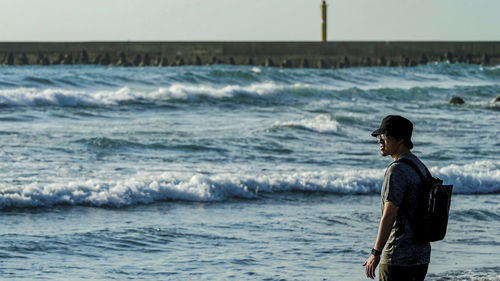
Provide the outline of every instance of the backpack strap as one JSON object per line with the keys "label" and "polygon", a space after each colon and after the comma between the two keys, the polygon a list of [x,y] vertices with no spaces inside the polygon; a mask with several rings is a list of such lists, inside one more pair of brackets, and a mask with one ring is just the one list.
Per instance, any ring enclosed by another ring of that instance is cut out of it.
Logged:
{"label": "backpack strap", "polygon": [[414,161],[411,160],[406,158],[401,158],[393,162],[400,162],[408,164],[410,166],[416,171],[420,178],[423,183],[426,179],[428,179],[432,178],[432,175],[430,173],[430,172],[427,167],[423,164],[426,174],[426,175],[423,174]]}
{"label": "backpack strap", "polygon": [[[417,173],[421,181],[420,181],[418,192],[418,196],[420,199],[424,196],[423,191],[420,187],[423,186],[427,179],[431,178],[431,177],[430,173],[425,165],[424,166],[427,177],[422,173],[420,169],[415,162],[409,159],[405,158],[401,158],[397,160],[392,163],[405,163],[415,170]],[[409,214],[409,212],[406,208],[404,211],[409,220],[411,228],[412,228],[414,232],[419,230],[416,230],[417,226],[416,227],[417,216],[413,215],[413,216]],[[408,193],[405,193],[405,198],[404,200],[408,201],[409,197]],[[421,200],[417,201],[421,204]],[[419,207],[417,205],[417,213]]]}

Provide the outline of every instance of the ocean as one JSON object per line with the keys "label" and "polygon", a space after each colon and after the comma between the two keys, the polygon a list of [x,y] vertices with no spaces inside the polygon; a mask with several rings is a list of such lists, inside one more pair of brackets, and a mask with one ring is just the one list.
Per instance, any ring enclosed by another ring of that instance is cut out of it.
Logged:
{"label": "ocean", "polygon": [[[492,102],[500,93],[500,67],[443,63],[432,63],[415,67],[370,67],[339,69],[284,69],[271,67],[222,65],[169,67],[41,66],[0,66],[0,83],[0,279],[31,280],[365,280],[363,264],[374,244],[380,215],[380,192],[384,171],[392,159],[380,155],[377,141],[370,134],[387,114],[403,115],[414,123],[413,151],[429,168],[433,175],[455,186],[447,235],[443,241],[432,243],[431,262],[426,280],[500,280],[500,103]],[[455,95],[465,100],[463,105],[448,104]]]}

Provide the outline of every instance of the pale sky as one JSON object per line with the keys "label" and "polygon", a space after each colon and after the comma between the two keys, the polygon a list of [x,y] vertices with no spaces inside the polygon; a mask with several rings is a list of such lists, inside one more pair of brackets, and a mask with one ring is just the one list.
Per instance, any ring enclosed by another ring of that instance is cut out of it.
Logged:
{"label": "pale sky", "polygon": [[[0,41],[320,41],[320,0],[1,0],[0,13]],[[328,41],[383,41],[408,40],[457,41],[461,40],[500,41],[500,0],[327,0],[328,8]]]}

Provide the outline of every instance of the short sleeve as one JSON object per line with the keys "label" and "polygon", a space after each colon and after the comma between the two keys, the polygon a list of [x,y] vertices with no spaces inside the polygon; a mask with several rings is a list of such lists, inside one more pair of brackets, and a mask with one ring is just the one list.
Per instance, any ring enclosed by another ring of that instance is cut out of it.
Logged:
{"label": "short sleeve", "polygon": [[386,191],[385,197],[385,201],[389,201],[399,207],[403,201],[404,198],[407,191],[407,187],[408,179],[407,181],[408,174],[406,173],[406,169],[404,169],[404,165],[401,165],[401,163],[395,163],[388,168],[386,175],[384,179],[384,188]]}

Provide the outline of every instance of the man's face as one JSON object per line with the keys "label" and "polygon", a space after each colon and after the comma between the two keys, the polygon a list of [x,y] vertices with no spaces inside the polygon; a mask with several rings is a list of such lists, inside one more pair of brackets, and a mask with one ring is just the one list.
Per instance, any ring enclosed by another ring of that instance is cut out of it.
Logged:
{"label": "man's face", "polygon": [[380,151],[382,156],[393,155],[397,153],[401,141],[391,136],[383,134],[377,136],[378,142],[380,146]]}

